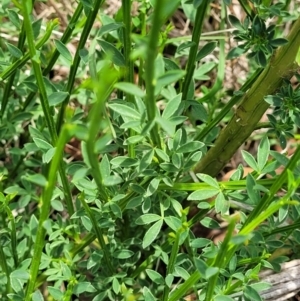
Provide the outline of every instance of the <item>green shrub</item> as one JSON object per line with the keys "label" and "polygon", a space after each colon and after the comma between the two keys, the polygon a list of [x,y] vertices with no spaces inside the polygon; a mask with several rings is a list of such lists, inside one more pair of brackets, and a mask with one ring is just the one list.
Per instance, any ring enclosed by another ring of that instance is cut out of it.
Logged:
{"label": "green shrub", "polygon": [[[138,0],[137,16],[131,17],[131,0],[122,0],[121,8],[112,19],[103,13],[104,1],[79,0],[60,39],[52,37],[60,29],[57,19],[46,22],[33,17],[33,0],[17,1],[2,1],[0,15],[3,27],[12,35],[19,34],[17,44],[2,38],[0,56],[1,134],[0,199],[1,203],[0,284],[1,300],[27,301],[56,300],[147,300],[176,301],[194,293],[196,300],[234,301],[233,293],[242,292],[244,300],[261,300],[258,291],[269,287],[264,283],[253,285],[261,268],[280,269],[280,263],[297,257],[300,241],[299,170],[300,146],[295,149],[293,156],[273,150],[272,146],[278,142],[285,149],[290,138],[299,138],[297,131],[300,126],[300,90],[298,69],[300,38],[300,10],[290,8],[298,1],[238,1],[246,16],[243,20],[227,13],[231,1],[215,1],[220,10],[220,32],[203,35],[205,20],[210,19],[211,1]],[[238,91],[229,91],[223,88],[227,61],[246,53],[250,67],[247,79]],[[244,178],[244,167],[240,164],[228,181],[222,181],[220,173],[238,150],[254,134],[260,140],[255,157],[247,150],[242,151],[243,161],[253,171]],[[170,37],[172,18],[180,9],[193,25],[192,36]],[[196,235],[194,228],[220,229],[220,221],[226,222],[227,230],[222,243],[214,244],[212,239]],[[68,77],[54,82],[49,75],[54,68],[63,66],[69,69]],[[232,28],[236,46],[225,52],[228,37],[225,28]],[[210,89],[203,85],[214,73],[218,73]],[[166,48],[169,44],[176,48],[176,53],[168,57]],[[218,63],[211,62],[206,58],[212,53],[218,57]],[[73,55],[67,46],[73,41],[77,51]],[[293,251],[287,255],[276,255],[279,249]],[[261,122],[262,116],[267,112],[268,122]],[[80,150],[79,154],[70,153],[69,148]],[[289,34],[284,37],[281,32],[289,28]],[[99,29],[94,26],[97,20],[102,22]]]}

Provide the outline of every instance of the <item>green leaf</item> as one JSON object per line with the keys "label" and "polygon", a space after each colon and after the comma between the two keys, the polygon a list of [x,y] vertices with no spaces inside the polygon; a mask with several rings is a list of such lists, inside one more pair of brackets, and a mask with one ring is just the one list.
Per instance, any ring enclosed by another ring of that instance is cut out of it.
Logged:
{"label": "green leaf", "polygon": [[139,87],[136,85],[132,83],[126,82],[119,82],[114,85],[115,88],[120,90],[128,94],[136,96],[143,98],[145,95],[145,91],[144,91]]}
{"label": "green leaf", "polygon": [[18,293],[22,292],[23,288],[23,282],[21,280],[14,277],[10,277],[10,281],[11,287],[14,291],[14,292]]}
{"label": "green leaf", "polygon": [[42,187],[45,187],[47,185],[47,181],[45,177],[41,174],[33,174],[35,175],[30,175],[26,176],[26,180],[27,180],[32,183],[33,183]]}
{"label": "green leaf", "polygon": [[247,51],[244,49],[239,47],[235,47],[231,49],[228,53],[226,58],[229,60],[230,59],[236,58],[245,53]]}
{"label": "green leaf", "polygon": [[21,29],[21,22],[19,16],[16,11],[15,11],[11,9],[7,9],[6,11],[8,15],[9,20],[15,25],[17,29]]}
{"label": "green leaf", "polygon": [[38,290],[37,290],[33,293],[32,297],[32,301],[44,301],[44,299],[42,293]]}
{"label": "green leaf", "polygon": [[261,171],[262,171],[268,160],[270,148],[270,144],[267,136],[265,135],[260,142],[258,147],[257,160],[258,169]]}
{"label": "green leaf", "polygon": [[267,95],[269,96],[265,96],[264,99],[266,102],[273,106],[280,106],[284,103],[283,102],[282,98],[275,95]]}
{"label": "green leaf", "polygon": [[115,294],[118,294],[120,290],[120,285],[116,277],[113,278],[112,287]]}
{"label": "green leaf", "polygon": [[168,162],[170,161],[170,159],[168,155],[162,150],[157,148],[155,148],[155,152],[163,161]]}
{"label": "green leaf", "polygon": [[272,40],[271,39],[270,43],[273,47],[277,47],[282,46],[288,43],[288,40],[283,38],[277,38]]}
{"label": "green leaf", "polygon": [[143,200],[143,196],[139,195],[139,196],[133,198],[129,200],[129,201],[126,206],[126,209],[131,209],[136,208],[142,204]]}
{"label": "green leaf", "polygon": [[204,146],[204,143],[197,141],[191,141],[179,147],[176,151],[176,153],[188,153],[192,152],[197,151]]}
{"label": "green leaf", "polygon": [[57,49],[60,54],[63,57],[70,63],[72,63],[72,56],[70,52],[66,46],[59,40],[54,40],[55,45]]}
{"label": "green leaf", "polygon": [[118,175],[112,175],[110,176],[104,177],[103,180],[103,185],[108,187],[110,186],[114,186],[119,184],[123,182],[123,179]]}
{"label": "green leaf", "polygon": [[[195,46],[195,42],[189,41],[188,42],[184,42],[177,47],[176,54],[177,54],[176,57],[180,56],[181,54],[183,55],[186,54],[182,51],[189,48],[193,46],[194,44]],[[176,67],[175,69],[177,69]]]}
{"label": "green leaf", "polygon": [[60,289],[53,287],[49,287],[49,286],[47,287],[49,294],[50,292],[50,294],[54,299],[59,301],[62,300],[64,294],[63,293]]}
{"label": "green leaf", "polygon": [[205,57],[209,54],[216,48],[217,44],[217,42],[213,42],[215,41],[211,42],[210,42],[205,45],[201,48],[197,54],[196,59],[196,61],[198,61]]}
{"label": "green leaf", "polygon": [[98,33],[99,38],[100,37],[105,34],[119,29],[120,28],[124,27],[125,26],[121,23],[110,23],[108,24],[102,25]]}
{"label": "green leaf", "polygon": [[244,290],[244,294],[249,300],[258,301],[262,301],[262,299],[257,291],[252,287],[248,285],[249,286],[246,286]]}
{"label": "green leaf", "polygon": [[73,293],[77,295],[81,294],[85,292],[89,292],[91,293],[96,292],[96,290],[94,286],[89,282],[80,282],[76,284],[73,290]]}
{"label": "green leaf", "polygon": [[108,106],[114,111],[118,113],[122,116],[123,116],[127,117],[131,119],[140,120],[141,118],[141,116],[139,112],[132,108],[126,105],[115,103],[109,103]]}
{"label": "green leaf", "polygon": [[244,150],[242,150],[242,156],[244,160],[245,160],[249,167],[250,167],[254,170],[256,171],[260,171],[259,170],[257,163],[255,159],[251,154]]}
{"label": "green leaf", "polygon": [[195,70],[194,75],[194,79],[199,80],[207,80],[211,78],[205,74],[209,72],[217,65],[213,62],[209,62],[202,65],[197,69]]}
{"label": "green leaf", "polygon": [[154,154],[154,150],[153,149],[149,151],[144,154],[140,162],[139,167],[139,171],[140,173],[144,170],[151,164]]}
{"label": "green leaf", "polygon": [[209,217],[207,217],[203,218],[200,222],[204,227],[211,229],[219,229],[220,227],[220,226],[217,221],[216,221]]}
{"label": "green leaf", "polygon": [[146,273],[148,276],[154,283],[159,284],[163,284],[165,283],[164,279],[159,273],[155,271],[150,269],[145,269]]}
{"label": "green leaf", "polygon": [[18,278],[19,280],[26,281],[29,279],[29,274],[28,272],[24,270],[18,269],[19,270],[15,270],[11,272],[10,277],[11,278]]}
{"label": "green leaf", "polygon": [[44,163],[48,164],[52,159],[55,153],[56,149],[57,148],[51,148],[47,150],[47,152],[42,155],[42,157],[43,163]]}
{"label": "green leaf", "polygon": [[124,156],[119,156],[117,157],[116,157],[111,160],[111,164],[114,165],[122,167],[127,167],[136,166],[138,164],[138,160],[133,158],[131,158]]}
{"label": "green leaf", "polygon": [[21,50],[15,46],[11,44],[6,42],[6,45],[10,54],[15,58],[19,59],[20,58],[24,55],[23,54]]}
{"label": "green leaf", "polygon": [[63,102],[69,95],[69,93],[67,92],[53,92],[48,98],[49,106],[55,106]]}
{"label": "green leaf", "polygon": [[48,151],[48,150],[53,148],[53,146],[45,140],[44,141],[44,137],[43,139],[37,138],[33,138],[33,140],[36,145],[40,150],[44,150]]}
{"label": "green leaf", "polygon": [[215,199],[215,207],[216,213],[226,214],[227,211],[228,213],[229,207],[229,203],[225,198],[224,194],[221,192],[220,192]]}
{"label": "green leaf", "polygon": [[172,99],[168,102],[162,114],[162,116],[164,119],[168,119],[173,116],[176,111],[178,108],[181,102],[182,95],[181,93],[177,95]]}
{"label": "green leaf", "polygon": [[146,197],[150,196],[154,194],[158,188],[159,182],[160,184],[160,179],[156,178],[152,179],[148,186],[145,196]]}
{"label": "green leaf", "polygon": [[182,223],[180,219],[176,217],[172,216],[168,216],[164,218],[165,223],[174,231],[176,232],[182,225]]}
{"label": "green leaf", "polygon": [[164,73],[164,74],[157,78],[156,83],[155,90],[155,94],[158,95],[162,88],[166,86],[176,82],[180,79],[185,75],[185,71],[181,70],[171,70]]}
{"label": "green leaf", "polygon": [[142,246],[144,249],[148,247],[157,237],[161,229],[163,222],[163,221],[164,220],[160,219],[149,228],[144,237],[143,241]]}
{"label": "green leaf", "polygon": [[122,211],[118,204],[115,202],[110,202],[109,205],[110,208],[112,213],[113,213],[116,217],[121,219],[122,217]]}
{"label": "green leaf", "polygon": [[113,253],[113,257],[115,258],[122,259],[127,259],[133,256],[134,254],[134,252],[130,250],[124,249],[120,250],[118,250]]}
{"label": "green leaf", "polygon": [[197,269],[202,276],[204,276],[206,271],[208,267],[206,263],[201,259],[197,258],[194,258],[194,262]]}
{"label": "green leaf", "polygon": [[248,196],[251,201],[252,204],[258,204],[258,203],[260,199],[260,192],[256,189],[254,189],[254,187],[256,184],[256,182],[254,178],[251,174],[248,174],[246,178],[246,185]]}
{"label": "green leaf", "polygon": [[152,214],[148,213],[150,214],[145,214],[139,217],[135,222],[136,224],[141,225],[149,224],[153,222],[155,222],[162,219],[161,216],[160,216],[156,214]]}
{"label": "green leaf", "polygon": [[217,189],[221,188],[219,186],[218,180],[217,182],[215,179],[208,175],[200,173],[196,174],[196,175],[200,180]]}
{"label": "green leaf", "polygon": [[267,59],[266,56],[263,51],[258,51],[255,57],[256,62],[261,66],[264,67],[266,67],[267,63]]}
{"label": "green leaf", "polygon": [[113,45],[103,40],[97,39],[98,44],[99,44],[108,57],[111,57],[113,63],[117,66],[121,67],[125,67],[126,66],[124,57],[120,51]]}
{"label": "green leaf", "polygon": [[62,202],[58,200],[51,200],[51,207],[55,210],[61,212],[65,209],[64,208]]}
{"label": "green leaf", "polygon": [[156,299],[151,292],[147,287],[144,287],[143,290],[144,301],[156,301]]}
{"label": "green leaf", "polygon": [[194,191],[193,193],[189,195],[187,199],[190,200],[205,200],[210,198],[214,196],[220,192],[220,189],[216,189],[212,188],[210,189],[206,188],[208,189],[203,189]]}
{"label": "green leaf", "polygon": [[210,278],[219,272],[219,268],[217,267],[208,267],[205,272],[205,278],[208,279]]}
{"label": "green leaf", "polygon": [[111,172],[110,167],[110,163],[108,159],[107,154],[105,154],[102,159],[100,163],[100,170],[102,178],[105,179],[105,178],[110,176]]}
{"label": "green leaf", "polygon": [[207,245],[211,244],[211,240],[204,238],[196,238],[198,239],[193,239],[191,243],[191,247],[194,248],[202,248],[207,246]]}
{"label": "green leaf", "polygon": [[235,27],[240,30],[244,30],[244,28],[239,19],[233,15],[229,15],[228,18],[231,24]]}

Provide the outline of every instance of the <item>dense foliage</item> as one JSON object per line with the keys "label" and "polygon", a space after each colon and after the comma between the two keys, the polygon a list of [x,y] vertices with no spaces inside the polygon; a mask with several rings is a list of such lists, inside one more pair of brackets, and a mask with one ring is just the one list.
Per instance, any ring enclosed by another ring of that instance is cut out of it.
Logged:
{"label": "dense foliage", "polygon": [[[300,233],[300,166],[300,147],[288,148],[297,144],[300,122],[300,90],[298,70],[300,38],[300,1],[241,0],[234,4],[230,1],[186,0],[154,0],[122,1],[121,8],[111,17],[104,12],[107,2],[100,0],[83,0],[73,3],[73,13],[67,17],[67,26],[61,26],[56,18],[36,18],[39,1],[24,0],[12,1],[1,0],[0,16],[4,34],[0,40],[1,157],[0,172],[1,231],[0,236],[0,300],[26,301],[115,300],[175,301],[191,299],[208,301],[253,300],[262,300],[259,292],[271,286],[257,277],[263,268],[279,271],[281,263],[299,257]],[[226,69],[229,64],[237,64],[239,58],[247,63],[247,75],[229,88],[226,84]],[[179,12],[190,26],[191,34],[171,36]],[[213,11],[217,11],[218,28],[208,33],[204,25],[210,22]],[[238,163],[227,180],[223,177],[230,159]],[[218,241],[213,239],[213,231],[223,229],[225,235]],[[67,74],[54,80],[52,72],[66,70]],[[252,148],[241,150],[246,141],[254,141]],[[241,10],[241,16],[232,15],[233,5]],[[237,154],[241,154],[243,160],[237,161]]]}

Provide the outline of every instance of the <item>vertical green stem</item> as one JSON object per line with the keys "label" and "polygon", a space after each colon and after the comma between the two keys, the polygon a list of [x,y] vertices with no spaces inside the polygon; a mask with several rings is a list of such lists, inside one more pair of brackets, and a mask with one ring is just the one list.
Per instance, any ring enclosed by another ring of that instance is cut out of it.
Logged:
{"label": "vertical green stem", "polygon": [[102,182],[102,176],[100,171],[98,157],[95,153],[95,142],[100,128],[101,122],[99,122],[99,118],[103,118],[105,109],[105,102],[107,98],[111,92],[114,84],[118,78],[118,74],[116,70],[109,67],[110,66],[106,66],[102,69],[99,82],[94,83],[95,87],[95,92],[97,99],[89,115],[90,123],[88,137],[86,143],[88,156],[91,167],[91,172],[97,185],[99,193],[103,201],[108,202],[108,195],[105,187]]}
{"label": "vertical green stem", "polygon": [[[167,275],[172,274],[174,271],[175,264],[177,255],[179,250],[179,244],[180,236],[182,232],[183,229],[178,229],[180,230],[176,231],[176,235],[174,243],[172,247],[172,249],[170,257],[167,268]],[[167,301],[169,296],[170,288],[169,286],[165,285],[164,291],[163,294],[163,301]]]}
{"label": "vertical green stem", "polygon": [[[70,133],[74,131],[75,126],[70,125],[66,123],[62,129],[61,133],[57,142],[56,151],[51,163],[48,177],[48,181],[42,195],[41,202],[41,208],[38,227],[36,237],[34,248],[32,261],[30,269],[30,276],[26,291],[25,300],[23,301],[31,301],[31,296],[33,292],[38,272],[42,254],[42,251],[44,247],[46,230],[44,224],[48,217],[51,205],[51,200],[53,192],[55,188],[57,176],[57,172],[59,168],[62,158],[65,145],[71,135]],[[23,0],[24,3],[26,0]]]}
{"label": "vertical green stem", "polygon": [[199,6],[196,13],[195,22],[192,34],[192,40],[193,44],[190,48],[187,64],[186,69],[186,75],[183,83],[182,94],[182,100],[186,100],[188,93],[189,88],[193,75],[195,67],[197,51],[198,51],[199,43],[202,31],[202,27],[206,12],[210,1],[208,0],[204,0]]}
{"label": "vertical green stem", "polygon": [[[165,6],[169,2],[165,0],[157,0],[154,8],[152,26],[148,39],[148,43],[145,58],[145,74],[146,96],[146,104],[148,119],[149,123],[154,122],[156,115],[157,111],[155,95],[155,77],[154,79],[155,71],[155,60],[157,56],[158,52],[158,45],[160,30],[164,20],[163,11]],[[151,136],[154,145],[160,148],[161,144],[158,126],[156,122],[151,130]]]}
{"label": "vertical green stem", "polygon": [[[16,75],[15,71],[9,78],[5,86],[1,103],[1,119],[4,114],[5,110],[9,100],[9,98],[15,77],[15,73]],[[24,22],[19,36],[17,48],[23,51],[24,44],[26,39],[26,35],[24,26]],[[16,61],[16,59],[13,60]]]}
{"label": "vertical green stem", "polygon": [[[131,16],[131,0],[122,0],[123,17],[124,27],[123,33],[124,53],[126,67],[125,80],[127,82],[134,83],[134,69],[133,62],[130,57],[131,51]],[[135,151],[134,146],[133,144],[129,144],[128,149],[128,153],[130,157],[135,157]],[[126,94],[126,100],[132,103],[134,102],[134,96],[130,94]],[[134,135],[134,131],[130,129],[129,133],[130,137]]]}
{"label": "vertical green stem", "polygon": [[[223,83],[225,72],[225,39],[220,39],[219,44],[219,57],[218,70],[216,82],[214,84],[212,88],[205,96],[200,99],[201,102],[204,102],[214,97],[221,89]],[[226,6],[224,2],[224,0],[221,5],[221,15],[220,30],[224,30],[225,29],[226,15]]]}
{"label": "vertical green stem", "polygon": [[6,276],[7,279],[6,292],[11,292],[10,277],[9,278],[10,274],[9,269],[7,263],[7,259],[3,250],[3,246],[1,244],[0,246],[0,264],[2,271]]}
{"label": "vertical green stem", "polygon": [[[40,94],[41,103],[45,118],[52,142],[52,145],[56,146],[57,139],[57,135],[55,126],[54,121],[51,114],[46,89],[43,78],[42,73],[40,66],[40,62],[39,53],[35,48],[33,32],[31,21],[30,21],[28,8],[26,4],[29,0],[22,0],[24,16],[24,23],[27,36],[27,41],[31,59],[34,72],[39,90]],[[62,182],[64,188],[64,192],[66,200],[67,209],[69,214],[72,215],[74,211],[72,200],[71,193],[68,181],[63,167],[62,161],[59,167],[59,171]]]}
{"label": "vertical green stem", "polygon": [[[63,44],[67,43],[71,36],[77,22],[82,12],[83,8],[83,6],[81,2],[80,1],[76,9],[69,22],[67,27],[64,32],[63,35],[60,40]],[[48,64],[44,70],[43,71],[43,76],[47,76],[52,69],[60,54],[56,48],[52,55]],[[24,111],[31,102],[35,95],[35,92],[31,92],[27,97],[25,101],[23,107]]]}
{"label": "vertical green stem", "polygon": [[13,257],[15,269],[16,268],[18,267],[18,263],[17,246],[16,228],[15,221],[15,219],[8,205],[7,205],[5,209],[9,220],[11,224],[11,245]]}
{"label": "vertical green stem", "polygon": [[98,11],[104,0],[95,0],[93,6],[90,11],[89,15],[87,17],[86,23],[82,31],[80,39],[77,47],[72,66],[71,67],[68,82],[66,87],[66,91],[70,94],[69,95],[62,104],[58,114],[58,116],[56,124],[57,132],[59,132],[63,124],[63,121],[66,108],[70,99],[78,67],[81,59],[79,54],[82,49],[84,49],[87,40],[93,25],[98,13]]}

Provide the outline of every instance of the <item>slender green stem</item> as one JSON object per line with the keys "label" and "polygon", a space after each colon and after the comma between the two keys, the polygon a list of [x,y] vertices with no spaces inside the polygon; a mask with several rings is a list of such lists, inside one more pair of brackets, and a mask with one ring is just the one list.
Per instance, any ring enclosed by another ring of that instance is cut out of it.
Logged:
{"label": "slender green stem", "polygon": [[89,233],[82,241],[71,250],[71,257],[73,258],[81,251],[90,244],[96,239],[96,237],[94,233]]}
{"label": "slender green stem", "polygon": [[[214,84],[211,90],[198,101],[203,102],[213,98],[221,89],[223,83],[225,72],[225,41],[224,39],[220,39],[219,44],[219,57],[218,70],[216,82]],[[226,16],[226,6],[224,2],[225,1],[222,1],[221,8],[221,17],[220,30],[224,30],[225,26]]]}
{"label": "slender green stem", "polygon": [[186,75],[183,83],[182,96],[182,100],[186,100],[188,93],[189,87],[193,77],[196,62],[196,58],[198,50],[200,38],[202,31],[202,27],[206,12],[210,1],[208,0],[204,0],[197,9],[195,20],[195,22],[192,34],[192,40],[193,44],[190,48],[187,64],[186,69]]}
{"label": "slender green stem", "polygon": [[[67,27],[64,32],[62,37],[61,37],[60,41],[64,44],[68,42],[72,34],[76,24],[82,12],[83,8],[82,2],[79,2],[79,3],[72,17],[69,22]],[[43,76],[47,76],[52,69],[60,54],[58,50],[56,49],[55,49],[46,67],[43,71]],[[30,104],[33,99],[35,95],[35,92],[31,92],[27,97],[25,101],[23,106],[23,110],[25,110],[29,104]],[[37,44],[38,45],[39,41]]]}
{"label": "slender green stem", "polygon": [[41,102],[42,107],[51,138],[54,146],[57,140],[57,136],[55,127],[54,123],[49,106],[47,94],[41,71],[40,64],[40,54],[37,50],[34,43],[34,38],[32,26],[29,15],[30,13],[28,10],[27,3],[31,1],[28,0],[22,0],[24,15],[24,23],[26,31],[27,36],[27,40],[29,51],[30,56],[32,63],[33,68],[40,94]]}
{"label": "slender green stem", "polygon": [[9,220],[11,224],[11,245],[13,257],[15,269],[16,268],[18,267],[18,262],[17,245],[17,241],[15,219],[9,207],[10,206],[6,206],[5,210],[7,214]]}
{"label": "slender green stem", "polygon": [[[26,291],[25,301],[31,301],[31,295],[34,289],[42,254],[42,251],[44,247],[46,230],[44,224],[48,217],[51,205],[51,200],[53,192],[55,188],[57,176],[57,172],[59,168],[62,158],[64,150],[65,145],[69,139],[71,133],[75,132],[76,126],[67,124],[63,127],[56,146],[56,151],[52,160],[50,167],[47,184],[42,194],[41,203],[41,208],[38,227],[37,231],[35,244],[34,246],[33,257],[30,269],[30,276]],[[24,3],[27,0],[23,0]]]}
{"label": "slender green stem", "polygon": [[[7,78],[12,76],[19,68],[23,67],[26,63],[31,57],[30,52],[28,52],[25,54],[19,59],[14,62],[6,69],[0,74],[0,78],[3,80],[7,79]],[[50,37],[53,30],[58,24],[57,20],[53,20],[48,23],[47,28],[45,34],[42,38],[38,40],[35,46],[37,50],[41,48],[48,40]]]}
{"label": "slender green stem", "polygon": [[[9,100],[10,92],[11,94],[11,89],[13,85],[16,73],[14,72],[9,78],[5,86],[1,103],[1,115],[0,117],[1,119],[4,114],[5,110]],[[23,24],[19,36],[17,48],[23,51],[24,44],[26,39],[26,35],[24,26],[24,22]],[[12,61],[14,62],[17,60],[15,59]],[[0,77],[1,79],[1,74]]]}
{"label": "slender green stem", "polygon": [[81,59],[80,56],[80,51],[84,48],[89,35],[93,25],[98,13],[98,11],[104,0],[95,0],[93,5],[88,16],[84,27],[82,31],[81,35],[76,51],[73,62],[71,67],[67,85],[66,90],[69,94],[62,104],[58,114],[58,116],[56,124],[57,132],[59,132],[63,124],[64,114],[70,98],[73,88],[78,67]]}
{"label": "slender green stem", "polygon": [[218,268],[218,272],[217,272],[210,278],[209,278],[206,292],[205,301],[211,301],[213,298],[214,293],[220,270],[226,266],[228,261],[231,259],[227,257],[227,251],[230,247],[231,243],[230,241],[234,231],[235,226],[235,222],[232,220],[229,224],[225,238],[221,245],[221,246],[216,257],[214,261],[210,266],[213,266]]}
{"label": "slender green stem", "polygon": [[8,261],[3,250],[3,247],[0,243],[0,264],[2,271],[5,275],[7,279],[6,292],[11,292],[10,279],[10,274],[9,269],[7,263]]}
{"label": "slender green stem", "polygon": [[169,301],[177,301],[181,299],[186,293],[188,291],[201,279],[201,275],[200,274],[197,270],[177,289],[173,292],[168,300]]}
{"label": "slender green stem", "polygon": [[[139,20],[140,18],[141,28],[141,36],[146,36],[146,13],[145,8],[142,8],[140,13]],[[141,58],[139,60],[139,74],[138,83],[141,88],[143,85],[144,66],[144,60],[145,59]]]}
{"label": "slender green stem", "polygon": [[[53,120],[48,101],[48,98],[45,85],[42,74],[40,63],[39,53],[36,48],[34,44],[34,39],[32,26],[29,15],[28,9],[26,5],[27,0],[22,0],[23,5],[24,17],[24,23],[26,31],[27,37],[27,41],[30,55],[34,72],[39,90],[40,94],[41,103],[47,126],[50,134],[52,145],[56,146],[57,139],[57,135],[54,120]],[[66,202],[68,212],[71,216],[74,212],[70,188],[63,165],[62,161],[59,167],[59,171],[63,186]]]}
{"label": "slender green stem", "polygon": [[[146,54],[145,67],[145,74],[146,96],[146,104],[148,119],[149,124],[154,121],[156,117],[157,111],[155,95],[155,60],[157,56],[158,52],[158,45],[160,29],[163,24],[164,17],[163,12],[165,5],[167,5],[167,0],[159,0],[154,3],[156,3],[153,14],[153,18],[152,27],[148,38],[148,42]],[[161,148],[161,144],[158,126],[156,122],[151,130],[151,137],[155,146]]]}
{"label": "slender green stem", "polygon": [[[201,182],[198,183],[174,183],[172,187],[169,186],[165,184],[160,184],[159,186],[159,190],[170,190],[189,191],[194,191],[203,189],[204,190],[212,187],[209,184]],[[247,181],[245,180],[238,180],[234,181],[220,181],[219,184],[222,190],[234,191],[239,190],[245,190],[246,185]],[[272,186],[274,184],[275,180],[276,179],[261,179],[256,181],[257,183],[258,184],[268,188]]]}
{"label": "slender green stem", "polygon": [[[176,231],[176,235],[175,240],[173,244],[171,253],[167,268],[167,275],[172,274],[174,271],[175,264],[176,262],[176,258],[179,250],[179,246],[180,236],[182,232],[183,229],[178,229],[180,230]],[[165,285],[164,291],[163,294],[163,301],[167,301],[169,296],[170,288],[169,286]]]}
{"label": "slender green stem", "polygon": [[[132,45],[131,38],[131,0],[122,0],[123,18],[124,25],[123,30],[123,35],[124,53],[126,69],[125,77],[125,81],[127,82],[134,83],[134,67],[132,59],[130,57]],[[129,157],[135,157],[135,149],[133,144],[129,144],[128,147],[128,151]],[[126,94],[126,100],[129,102],[134,103],[134,96],[130,94]],[[130,137],[134,135],[134,131],[130,129],[129,133]]]}
{"label": "slender green stem", "polygon": [[88,137],[86,143],[88,156],[91,167],[91,172],[97,185],[99,193],[104,202],[108,202],[108,196],[106,188],[102,182],[102,177],[101,172],[99,166],[98,157],[95,151],[95,143],[99,130],[101,124],[99,121],[99,117],[103,118],[105,109],[105,102],[108,97],[113,89],[113,86],[119,76],[116,70],[106,66],[102,71],[99,82],[94,83],[95,88],[95,92],[97,99],[89,115],[90,123]]}
{"label": "slender green stem", "polygon": [[79,197],[80,200],[83,206],[93,225],[96,235],[96,236],[103,251],[104,260],[105,260],[107,267],[111,276],[112,275],[114,274],[114,269],[111,262],[110,253],[107,247],[104,239],[104,235],[101,228],[98,225],[98,223],[92,211],[85,201],[84,199],[84,195],[82,193]]}

